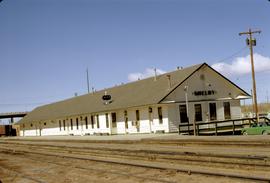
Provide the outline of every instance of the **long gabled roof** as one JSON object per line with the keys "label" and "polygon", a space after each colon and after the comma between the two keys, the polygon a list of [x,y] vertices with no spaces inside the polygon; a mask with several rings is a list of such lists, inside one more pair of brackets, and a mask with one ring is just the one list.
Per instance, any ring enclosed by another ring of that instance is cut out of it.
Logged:
{"label": "long gabled roof", "polygon": [[[33,122],[34,121],[50,120],[65,117],[85,114],[102,112],[141,106],[155,104],[159,103],[166,95],[176,88],[176,87],[204,65],[208,65],[204,63],[196,65],[157,76],[156,80],[152,77],[145,79],[125,84],[119,86],[80,96],[74,97],[69,99],[35,108],[32,112],[29,113],[21,120],[17,123]],[[105,105],[102,97],[106,91],[112,98],[112,103]],[[170,75],[171,84],[171,88],[169,88],[167,75]]]}
{"label": "long gabled roof", "polygon": [[[119,109],[125,109],[129,108],[156,104],[160,103],[171,93],[194,73],[199,70],[204,66],[208,67],[211,69],[241,91],[243,95],[250,96],[250,95],[205,63],[203,63],[182,69],[160,75],[155,79],[152,77],[111,88],[106,89],[96,92],[72,98],[58,102],[38,107],[28,114],[21,120],[17,123],[33,122],[34,121],[51,120],[66,117],[86,114],[103,112],[108,111],[115,111]],[[105,105],[102,99],[105,93],[105,92],[112,97],[111,103]],[[168,82],[168,74],[170,77],[170,88]]]}

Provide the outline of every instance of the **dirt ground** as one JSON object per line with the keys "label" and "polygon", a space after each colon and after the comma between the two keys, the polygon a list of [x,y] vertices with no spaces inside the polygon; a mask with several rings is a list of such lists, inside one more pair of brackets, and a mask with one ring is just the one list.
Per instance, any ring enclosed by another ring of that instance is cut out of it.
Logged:
{"label": "dirt ground", "polygon": [[104,182],[117,183],[121,182],[130,183],[136,182],[143,183],[162,182],[166,183],[171,182],[186,182],[195,183],[199,182],[204,183],[214,182],[223,183],[240,182],[238,183],[251,182],[255,182],[244,180],[221,177],[209,176],[196,174],[192,174],[174,171],[169,171],[153,169],[149,169],[140,167],[135,167],[120,165],[102,163],[90,161],[69,159],[67,158],[59,158],[51,156],[47,156],[16,153],[2,153],[0,155],[0,180],[4,183],[30,183],[34,182],[45,183],[72,183],[99,182],[103,183]]}
{"label": "dirt ground", "polygon": [[[106,148],[128,150],[134,152],[134,156],[138,156],[135,151],[137,150],[162,151],[178,152],[194,154],[194,153],[203,154],[213,154],[217,155],[222,154],[233,156],[270,157],[270,141],[269,136],[250,136],[246,137],[240,136],[216,137],[204,137],[180,136],[175,134],[159,135],[149,135],[109,136],[59,137],[32,137],[24,138],[20,137],[10,138],[0,138],[0,182],[7,183],[30,183],[34,182],[43,183],[65,183],[104,182],[117,183],[122,182],[126,183],[140,182],[138,183],[162,182],[166,183],[171,182],[198,183],[207,183],[211,182],[216,183],[228,183],[235,182],[239,183],[254,182],[257,181],[251,180],[199,174],[188,171],[170,170],[158,169],[135,166],[96,161],[89,159],[72,158],[71,156],[65,157],[56,156],[47,154],[47,146],[67,146],[68,151],[74,151],[74,156],[79,156],[75,150],[81,153],[85,151],[89,153],[91,149],[87,150],[87,148],[95,148],[99,149],[97,154],[99,157]],[[182,167],[193,167],[194,165],[188,160],[184,160],[176,165]],[[243,166],[252,175],[254,175],[251,170],[242,165],[235,169],[226,169],[232,172],[237,171],[241,172]],[[218,171],[215,167],[206,167],[207,161],[205,165],[199,166],[204,170],[213,170]],[[164,144],[164,141],[176,142],[175,141],[185,142],[183,144]],[[227,145],[235,142],[241,144],[240,146],[236,145]],[[61,155],[61,152],[51,150],[52,153],[57,153]],[[143,144],[146,140],[150,140],[150,143]],[[80,154],[87,157],[92,154]],[[267,164],[269,160],[266,159],[262,161]],[[219,170],[226,167],[222,165]],[[137,143],[142,140],[144,141],[143,143]],[[28,144],[33,146],[24,146]],[[105,152],[104,159],[107,156]],[[215,144],[210,145],[213,141]],[[231,167],[228,163],[226,166]]]}

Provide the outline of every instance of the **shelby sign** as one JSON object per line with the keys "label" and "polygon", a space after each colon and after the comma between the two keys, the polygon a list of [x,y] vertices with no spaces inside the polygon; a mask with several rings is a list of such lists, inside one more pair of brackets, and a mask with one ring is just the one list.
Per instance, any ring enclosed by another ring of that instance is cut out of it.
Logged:
{"label": "shelby sign", "polygon": [[192,94],[196,96],[205,96],[212,95],[216,94],[216,91],[212,90],[204,90],[202,91],[194,91]]}
{"label": "shelby sign", "polygon": [[106,105],[112,103],[111,97],[112,99],[111,95],[108,95],[106,90],[105,93],[102,97],[103,102],[104,100],[104,105]]}

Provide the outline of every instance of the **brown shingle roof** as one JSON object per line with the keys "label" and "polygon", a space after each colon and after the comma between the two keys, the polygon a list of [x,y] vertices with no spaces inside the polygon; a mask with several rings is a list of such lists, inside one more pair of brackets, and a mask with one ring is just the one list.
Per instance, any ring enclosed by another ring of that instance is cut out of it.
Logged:
{"label": "brown shingle roof", "polygon": [[[208,64],[199,64],[184,69],[178,70],[172,72],[157,76],[156,82],[153,77],[133,82],[115,87],[93,93],[71,98],[66,100],[42,106],[38,107],[28,114],[21,120],[17,123],[22,123],[36,121],[55,119],[70,116],[93,113],[101,112],[106,111],[111,111],[119,109],[123,109],[140,106],[155,104],[159,103],[163,98],[177,86],[196,71],[204,65]],[[104,96],[105,90],[112,98],[112,103],[105,105],[102,99],[103,94]],[[171,87],[169,90],[168,84],[168,80],[167,75],[170,75],[171,81]]]}

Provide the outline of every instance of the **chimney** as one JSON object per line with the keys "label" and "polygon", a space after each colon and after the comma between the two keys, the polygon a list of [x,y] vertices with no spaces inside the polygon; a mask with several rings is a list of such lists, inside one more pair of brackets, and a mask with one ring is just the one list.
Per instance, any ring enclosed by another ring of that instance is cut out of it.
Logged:
{"label": "chimney", "polygon": [[171,87],[171,77],[168,73],[168,75],[166,75],[168,80],[168,91]]}
{"label": "chimney", "polygon": [[154,81],[157,81],[157,75],[156,68],[154,68],[154,75],[155,73],[154,77]]}

